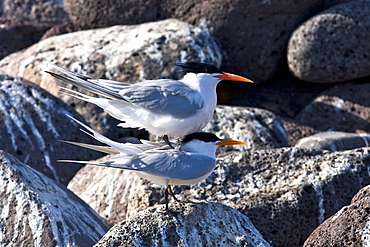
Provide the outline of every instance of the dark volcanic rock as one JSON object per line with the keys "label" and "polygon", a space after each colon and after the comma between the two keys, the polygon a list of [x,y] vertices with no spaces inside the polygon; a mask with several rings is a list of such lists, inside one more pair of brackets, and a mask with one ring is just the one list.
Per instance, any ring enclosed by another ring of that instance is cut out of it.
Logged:
{"label": "dark volcanic rock", "polygon": [[346,206],[341,209],[317,228],[313,232],[304,243],[304,247],[329,246],[344,246],[348,247],[365,246],[370,246],[370,240],[369,236],[370,232],[369,218],[370,214],[370,186],[366,186],[357,193],[352,200],[350,205]]}
{"label": "dark volcanic rock", "polygon": [[97,214],[84,202],[66,188],[21,162],[12,156],[0,150],[0,223],[2,227],[0,229],[0,242],[2,246],[91,246],[98,241],[108,228]]}
{"label": "dark volcanic rock", "polygon": [[34,23],[43,23],[51,25],[63,23],[69,19],[63,8],[63,1],[55,0],[42,1],[36,0],[2,0],[0,8],[1,12],[1,17],[8,18],[15,18],[15,19],[28,21]]}
{"label": "dark volcanic rock", "polygon": [[23,49],[30,46],[35,43],[39,41],[44,33],[49,29],[50,25],[41,24],[37,24],[20,20],[14,19],[8,19],[0,18],[0,59],[12,53]]}
{"label": "dark volcanic rock", "polygon": [[287,55],[289,67],[293,74],[305,81],[324,83],[333,83],[342,82],[370,75],[370,44],[367,39],[370,35],[370,2],[366,1],[352,1],[352,2],[336,5],[318,14],[300,26],[292,35],[289,42]]}
{"label": "dark volcanic rock", "polygon": [[57,159],[91,159],[99,157],[101,155],[96,152],[73,147],[60,141],[61,140],[67,140],[92,141],[86,135],[80,131],[78,125],[67,116],[67,114],[84,121],[72,108],[34,84],[18,77],[14,77],[0,72],[0,126],[2,126],[0,133],[0,150],[3,150],[13,155],[18,159],[53,179],[65,185],[82,166],[75,164],[63,164],[57,163]]}
{"label": "dark volcanic rock", "polygon": [[370,132],[370,100],[368,92],[370,91],[370,84],[369,80],[363,80],[362,82],[337,85],[323,92],[314,100],[308,105],[296,116],[295,120],[303,124],[311,127],[317,130],[324,131],[332,131],[355,132],[359,130],[366,132]]}

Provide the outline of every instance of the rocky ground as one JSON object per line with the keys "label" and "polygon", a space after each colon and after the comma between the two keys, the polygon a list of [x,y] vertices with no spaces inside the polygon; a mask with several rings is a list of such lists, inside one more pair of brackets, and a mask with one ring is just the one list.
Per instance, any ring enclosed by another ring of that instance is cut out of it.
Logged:
{"label": "rocky ground", "polygon": [[[320,1],[121,1],[16,1],[4,0],[0,9],[0,127],[0,246],[294,246],[370,246],[369,216],[370,152],[370,42],[370,2],[338,0]],[[50,62],[89,76],[133,83],[145,79],[179,77],[174,65],[180,61],[200,61],[214,64],[229,72],[239,74],[255,81],[253,85],[224,81],[218,85],[218,105],[213,120],[205,129],[221,137],[245,141],[249,145],[219,149],[216,169],[205,181],[193,186],[176,187],[175,191],[183,203],[170,203],[171,208],[184,211],[177,217],[166,215],[164,209],[163,189],[137,177],[132,172],[117,169],[57,163],[58,158],[82,160],[109,159],[100,153],[71,146],[59,140],[65,140],[92,143],[93,139],[83,133],[66,115],[79,119],[110,138],[121,141],[128,137],[157,139],[143,130],[117,128],[118,122],[96,107],[58,92],[60,84],[43,71],[51,69]]]}

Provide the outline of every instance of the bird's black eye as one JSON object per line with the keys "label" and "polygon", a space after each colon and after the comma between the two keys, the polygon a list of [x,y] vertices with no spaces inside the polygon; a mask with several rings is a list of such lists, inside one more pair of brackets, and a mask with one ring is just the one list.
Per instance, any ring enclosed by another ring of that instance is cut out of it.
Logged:
{"label": "bird's black eye", "polygon": [[186,136],[184,138],[182,141],[182,143],[186,143],[192,140],[200,140],[206,142],[216,142],[222,140],[215,135],[211,133],[203,132],[195,132],[197,133],[193,133]]}
{"label": "bird's black eye", "polygon": [[182,70],[184,74],[189,73],[207,73],[211,74],[214,73],[218,73],[222,74],[223,73],[220,69],[213,65],[209,64],[193,62],[188,62],[184,63],[181,63],[177,64]]}

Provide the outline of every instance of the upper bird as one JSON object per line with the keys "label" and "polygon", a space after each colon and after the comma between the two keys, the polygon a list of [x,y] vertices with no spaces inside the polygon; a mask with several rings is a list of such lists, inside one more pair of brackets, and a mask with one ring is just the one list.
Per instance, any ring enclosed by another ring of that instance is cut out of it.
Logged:
{"label": "upper bird", "polygon": [[72,142],[68,143],[103,152],[108,153],[113,155],[110,161],[101,162],[62,160],[62,162],[72,162],[97,165],[125,169],[134,171],[140,177],[145,178],[152,182],[166,187],[165,200],[166,198],[166,211],[171,212],[168,207],[168,192],[177,200],[171,189],[170,185],[190,185],[198,183],[204,180],[211,174],[215,167],[216,163],[216,150],[218,146],[225,145],[243,145],[248,143],[227,139],[220,139],[215,135],[210,133],[200,132],[190,134],[184,137],[181,143],[173,149],[169,148],[164,142],[153,142],[142,140],[142,144],[121,143],[113,141],[95,131],[86,125],[71,117],[75,121],[82,125],[92,137],[109,146],[103,146]]}
{"label": "upper bird", "polygon": [[63,81],[97,94],[103,97],[93,97],[67,89],[69,92],[74,92],[76,97],[99,106],[112,116],[124,122],[119,126],[134,128],[144,128],[155,135],[159,136],[163,136],[168,144],[168,136],[175,137],[182,137],[188,134],[200,131],[206,126],[211,119],[217,103],[216,86],[220,81],[225,80],[248,82],[253,82],[244,77],[224,72],[212,65],[203,63],[188,62],[177,64],[181,67],[185,74],[183,78],[179,80],[166,79],[148,80],[134,84],[119,82],[110,80],[96,79],[67,70],[56,65],[53,67],[62,73],[62,75],[51,72],[46,72]]}

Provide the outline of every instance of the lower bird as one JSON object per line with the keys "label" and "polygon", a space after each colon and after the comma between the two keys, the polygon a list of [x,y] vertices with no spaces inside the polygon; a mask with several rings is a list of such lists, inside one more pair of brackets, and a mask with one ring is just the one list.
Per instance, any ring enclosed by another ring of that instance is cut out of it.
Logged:
{"label": "lower bird", "polygon": [[216,163],[216,150],[218,146],[227,145],[245,145],[245,142],[228,139],[221,139],[211,133],[199,132],[190,134],[184,137],[180,144],[174,145],[174,148],[170,148],[165,142],[154,142],[142,140],[142,144],[121,143],[113,141],[100,134],[81,122],[71,117],[75,121],[85,128],[85,132],[92,136],[92,137],[109,146],[102,146],[66,141],[69,143],[91,149],[107,153],[112,155],[112,160],[103,162],[64,160],[60,160],[60,162],[71,162],[97,165],[101,166],[119,168],[133,171],[140,177],[162,186],[166,188],[165,193],[166,211],[169,213],[177,213],[170,210],[168,204],[168,197],[169,193],[176,201],[178,201],[171,188],[171,185],[190,185],[199,183],[208,177],[214,170]]}
{"label": "lower bird", "polygon": [[109,114],[122,122],[119,126],[130,128],[143,128],[157,136],[163,136],[165,141],[170,145],[167,137],[182,137],[191,133],[201,131],[208,123],[212,118],[217,103],[216,86],[220,81],[225,80],[248,82],[253,82],[244,77],[224,72],[212,65],[203,63],[188,62],[178,64],[182,69],[185,75],[182,79],[178,80],[166,79],[148,80],[134,84],[119,82],[110,80],[96,79],[67,70],[56,65],[53,67],[63,74],[58,74],[48,71],[46,72],[60,80],[74,85],[99,95],[101,97],[95,97],[73,91],[74,90],[64,89],[78,98],[97,105]]}

